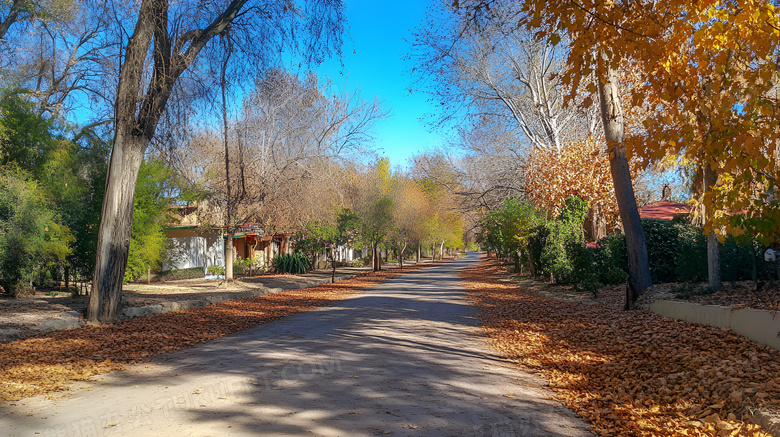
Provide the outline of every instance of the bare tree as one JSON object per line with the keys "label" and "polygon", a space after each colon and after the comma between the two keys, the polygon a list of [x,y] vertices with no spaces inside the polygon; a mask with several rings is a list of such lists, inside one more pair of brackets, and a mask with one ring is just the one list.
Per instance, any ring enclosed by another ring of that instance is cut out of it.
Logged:
{"label": "bare tree", "polygon": [[[586,136],[588,131],[579,129],[584,124],[595,131],[598,123],[589,122],[598,119],[581,110],[564,105],[564,91],[556,73],[560,72],[565,60],[565,50],[535,38],[517,25],[518,8],[514,3],[497,1],[491,8],[490,19],[475,20],[470,10],[441,4],[443,17],[430,16],[428,25],[417,32],[414,57],[419,64],[415,69],[419,84],[425,87],[440,103],[444,114],[439,121],[444,123],[465,117],[470,127],[485,122],[486,118],[510,119],[514,121],[512,132],[518,135],[518,143],[525,142],[533,147],[560,149],[567,140]],[[433,76],[436,82],[425,83]]]}
{"label": "bare tree", "polygon": [[46,22],[51,22],[62,19],[68,19],[75,5],[75,0],[13,0],[0,3],[0,45],[7,40],[6,36],[13,25],[20,23],[33,23],[41,21]]}
{"label": "bare tree", "polygon": [[208,61],[209,57],[200,57],[201,52],[215,46],[210,42],[229,27],[237,34],[237,45],[243,50],[244,62],[261,67],[269,62],[285,47],[304,54],[307,61],[316,62],[333,47],[340,47],[343,5],[339,0],[308,2],[303,10],[293,0],[267,0],[247,7],[247,0],[217,1],[200,1],[196,3],[170,3],[165,0],[142,0],[130,35],[125,46],[115,105],[115,130],[98,241],[96,265],[87,317],[91,321],[107,322],[116,320],[121,297],[123,274],[126,266],[132,220],[133,198],[140,164],[177,84],[196,60]]}
{"label": "bare tree", "polygon": [[203,192],[210,201],[202,203],[199,212],[203,221],[224,228],[229,237],[226,243],[226,278],[229,278],[231,239],[236,230],[247,222],[260,224],[267,233],[303,229],[309,222],[321,220],[332,213],[333,205],[342,203],[340,189],[345,166],[363,155],[374,122],[385,115],[378,101],[364,101],[355,93],[332,94],[328,84],[320,85],[315,75],[308,75],[302,79],[286,71],[271,69],[258,76],[253,90],[244,99],[240,117],[231,121],[227,118],[226,111],[222,112],[223,130],[219,136],[212,130],[198,131],[185,146],[173,151],[168,160],[195,191]]}

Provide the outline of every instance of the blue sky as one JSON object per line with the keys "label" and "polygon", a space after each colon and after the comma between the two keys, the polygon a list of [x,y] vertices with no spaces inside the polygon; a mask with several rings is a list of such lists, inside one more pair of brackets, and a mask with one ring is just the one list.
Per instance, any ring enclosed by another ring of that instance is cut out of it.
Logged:
{"label": "blue sky", "polygon": [[409,158],[443,143],[441,135],[430,132],[421,118],[435,110],[434,105],[427,103],[427,95],[418,91],[410,95],[408,89],[414,84],[410,72],[414,64],[410,61],[405,61],[401,58],[410,51],[413,40],[412,31],[423,23],[430,0],[398,0],[394,1],[358,0],[346,0],[348,28],[343,49],[343,69],[338,60],[330,60],[315,70],[318,74],[330,77],[336,87],[345,84],[352,89],[358,86],[364,99],[370,100],[375,96],[384,101],[385,108],[390,110],[390,116],[377,124],[375,132],[376,142],[380,155],[390,158],[392,166],[405,166]]}

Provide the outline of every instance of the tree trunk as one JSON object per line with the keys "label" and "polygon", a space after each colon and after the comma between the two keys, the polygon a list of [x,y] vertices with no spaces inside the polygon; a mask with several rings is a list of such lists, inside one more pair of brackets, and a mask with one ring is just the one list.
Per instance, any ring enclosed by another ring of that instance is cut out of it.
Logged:
{"label": "tree trunk", "polygon": [[652,285],[645,236],[639,215],[626,154],[624,139],[624,121],[619,92],[619,81],[617,73],[614,69],[607,67],[606,80],[598,80],[598,85],[602,119],[606,138],[612,177],[621,220],[626,239],[628,255],[628,267],[629,275],[626,308],[633,308],[633,304],[642,292]]}
{"label": "tree trunk", "polygon": [[336,273],[335,257],[334,253],[335,249],[334,248],[331,252],[332,273],[332,283],[335,283],[335,271]]}
{"label": "tree trunk", "polygon": [[224,253],[225,263],[225,281],[233,281],[233,271],[234,249],[233,244],[234,236],[235,232],[230,228],[227,232],[227,237],[225,241]]}
{"label": "tree trunk", "polygon": [[440,260],[443,260],[444,254],[444,248],[445,240],[443,240],[440,246]]}
{"label": "tree trunk", "polygon": [[[708,287],[714,290],[718,290],[723,287],[721,277],[719,241],[713,228],[709,233],[707,237],[707,253],[708,275]],[[704,191],[705,195],[712,192],[712,188],[717,182],[717,175],[716,170],[711,167],[705,160],[702,164],[703,170],[703,177]],[[711,223],[713,215],[712,211],[707,210],[705,206],[705,223]]]}
{"label": "tree trunk", "polygon": [[105,193],[99,230],[92,290],[87,311],[87,321],[106,323],[116,321],[121,300],[124,275],[128,256],[132,226],[133,203],[138,174],[148,140],[144,137],[129,136],[127,126],[117,126],[107,175]]}
{"label": "tree trunk", "polygon": [[421,242],[418,242],[416,253],[416,264],[418,264],[420,263],[421,253]]}
{"label": "tree trunk", "polygon": [[533,256],[530,247],[529,247],[527,251],[528,255],[529,267],[529,273],[531,277],[537,276],[536,275],[535,266],[533,260]]}
{"label": "tree trunk", "polygon": [[404,244],[400,247],[399,252],[398,259],[400,268],[403,269],[403,261],[404,257],[403,254],[407,245],[407,244],[405,241]]}

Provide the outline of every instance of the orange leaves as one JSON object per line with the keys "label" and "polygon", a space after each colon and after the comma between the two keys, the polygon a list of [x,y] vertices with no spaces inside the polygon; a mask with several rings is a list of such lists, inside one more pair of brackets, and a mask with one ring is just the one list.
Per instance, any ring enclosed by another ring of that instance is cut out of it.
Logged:
{"label": "orange leaves", "polygon": [[756,344],[728,330],[676,321],[640,311],[620,311],[620,288],[604,295],[597,304],[590,305],[531,297],[507,282],[499,281],[500,276],[492,267],[483,265],[464,271],[464,285],[470,290],[469,298],[479,309],[486,330],[495,347],[523,367],[541,373],[566,405],[591,423],[593,431],[603,436],[662,436],[669,435],[722,436],[763,436],[768,434],[742,417],[748,405],[777,410],[780,406],[780,352]]}
{"label": "orange leaves", "polygon": [[608,159],[603,152],[604,145],[592,137],[582,141],[569,143],[560,151],[537,149],[533,151],[525,170],[526,180],[526,191],[528,198],[539,207],[557,214],[557,209],[562,206],[567,197],[576,196],[586,200],[594,209],[597,205],[600,212],[610,222],[614,222],[619,217]]}

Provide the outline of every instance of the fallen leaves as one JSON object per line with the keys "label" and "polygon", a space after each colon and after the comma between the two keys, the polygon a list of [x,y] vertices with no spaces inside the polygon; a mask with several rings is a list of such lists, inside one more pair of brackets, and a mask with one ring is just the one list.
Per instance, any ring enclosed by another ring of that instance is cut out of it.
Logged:
{"label": "fallen leaves", "polygon": [[122,368],[128,364],[146,361],[154,355],[173,352],[297,313],[328,305],[351,295],[366,292],[378,284],[404,273],[438,264],[437,262],[361,275],[345,281],[308,288],[225,302],[201,308],[132,319],[113,324],[56,331],[37,337],[0,344],[0,401],[14,400],[68,389],[74,382],[88,380],[94,376]]}
{"label": "fallen leaves", "polygon": [[588,305],[529,296],[514,284],[504,282],[497,267],[484,264],[464,270],[463,279],[471,300],[479,309],[486,330],[495,348],[523,367],[541,373],[566,405],[591,423],[593,432],[605,436],[631,435],[640,436],[687,435],[694,436],[768,436],[760,427],[744,420],[747,406],[757,406],[776,411],[780,408],[780,352],[772,350],[725,329],[682,322],[639,311],[622,311],[619,298],[600,300],[600,304]]}

